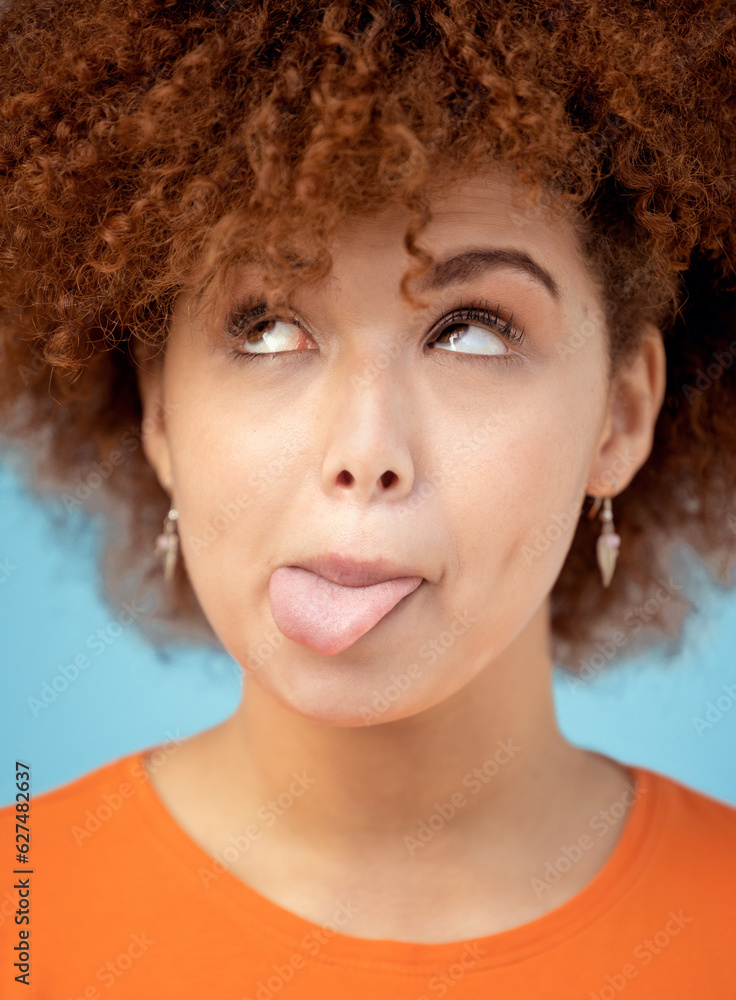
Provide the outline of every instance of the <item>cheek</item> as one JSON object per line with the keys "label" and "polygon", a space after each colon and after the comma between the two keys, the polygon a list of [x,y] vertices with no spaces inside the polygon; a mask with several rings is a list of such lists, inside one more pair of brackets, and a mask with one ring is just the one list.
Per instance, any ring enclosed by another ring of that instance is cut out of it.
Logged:
{"label": "cheek", "polygon": [[192,384],[191,391],[179,390],[187,397],[186,405],[181,407],[169,433],[176,479],[187,498],[187,507],[192,519],[192,530],[196,527],[194,518],[202,518],[219,505],[244,497],[250,505],[267,495],[270,502],[277,496],[305,442],[304,430],[295,421],[289,422],[288,408],[279,409],[269,416],[253,411],[241,393],[220,389],[210,381],[202,385]]}
{"label": "cheek", "polygon": [[483,435],[475,434],[475,447],[467,448],[463,474],[453,485],[453,518],[458,534],[458,569],[463,601],[480,599],[491,610],[533,604],[543,599],[561,570],[578,522],[593,445],[594,414],[581,413],[573,395],[540,393],[500,419]]}
{"label": "cheek", "polygon": [[206,397],[198,390],[187,394],[187,405],[180,407],[168,430],[175,487],[174,498],[180,514],[179,527],[183,554],[193,589],[215,628],[228,603],[241,611],[256,599],[253,581],[269,558],[268,544],[273,544],[273,526],[279,523],[280,513],[289,506],[289,484],[299,472],[299,457],[304,445],[303,431],[283,420],[271,421],[249,415],[241,400],[236,407],[232,401]]}

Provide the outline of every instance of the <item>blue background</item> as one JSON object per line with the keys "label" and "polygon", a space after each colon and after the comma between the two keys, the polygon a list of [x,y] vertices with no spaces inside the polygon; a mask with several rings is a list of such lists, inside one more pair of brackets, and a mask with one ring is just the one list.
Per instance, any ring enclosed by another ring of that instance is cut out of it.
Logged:
{"label": "blue background", "polygon": [[[12,801],[15,760],[22,760],[32,767],[32,793],[39,794],[130,752],[209,727],[231,714],[239,702],[242,670],[228,655],[216,650],[183,647],[162,658],[138,636],[133,625],[117,630],[116,617],[120,610],[105,606],[96,592],[97,525],[80,512],[60,531],[57,521],[63,506],[59,499],[41,500],[29,494],[7,463],[0,462],[0,615],[2,670],[0,674],[0,805]],[[560,726],[572,742],[601,751],[625,763],[640,764],[736,806],[736,595],[710,587],[698,595],[699,612],[689,619],[679,654],[668,660],[661,654],[620,661],[616,668],[574,685],[561,673],[554,680]],[[46,707],[32,711],[28,699],[40,699],[41,688],[84,651],[92,662]],[[102,628],[109,641],[101,653],[91,653],[86,639]],[[696,727],[695,718],[705,719],[709,701],[710,728]],[[735,685],[730,696],[723,686]]]}

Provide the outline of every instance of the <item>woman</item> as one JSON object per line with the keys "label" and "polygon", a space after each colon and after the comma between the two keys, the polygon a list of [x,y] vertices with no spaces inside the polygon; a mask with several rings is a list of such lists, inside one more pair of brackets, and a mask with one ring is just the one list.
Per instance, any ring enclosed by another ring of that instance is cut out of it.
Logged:
{"label": "woman", "polygon": [[[550,685],[554,662],[571,671],[604,640],[633,652],[677,633],[691,604],[672,571],[673,543],[685,540],[721,580],[736,546],[724,515],[736,490],[736,387],[733,374],[734,138],[732,76],[735,16],[726,4],[441,2],[179,3],[157,0],[50,5],[20,0],[3,9],[2,394],[7,442],[34,444],[37,474],[64,494],[78,470],[111,467],[93,499],[110,519],[105,591],[150,637],[185,636],[224,648],[245,670],[244,698],[229,720],[194,737],[135,753],[3,814],[30,846],[4,882],[18,919],[4,923],[5,977],[36,997],[162,996],[297,997],[733,997],[736,985],[729,947],[734,921],[736,811],[665,777],[568,744],[556,726]],[[621,631],[627,608],[663,587],[669,595],[642,634]]]}

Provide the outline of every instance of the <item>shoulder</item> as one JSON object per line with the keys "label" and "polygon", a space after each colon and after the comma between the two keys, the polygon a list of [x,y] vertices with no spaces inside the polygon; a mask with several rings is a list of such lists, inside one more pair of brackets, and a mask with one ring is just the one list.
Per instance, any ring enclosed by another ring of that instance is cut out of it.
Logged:
{"label": "shoulder", "polygon": [[[27,814],[27,825],[31,834],[31,848],[35,858],[54,844],[57,853],[78,848],[92,834],[97,832],[119,813],[123,813],[126,801],[134,798],[148,777],[139,750],[106,763],[58,787],[34,795],[32,786],[27,804],[21,811]],[[0,825],[7,826],[15,823],[20,803],[14,801],[0,808]]]}
{"label": "shoulder", "polygon": [[[145,779],[145,769],[142,763],[143,751],[135,751],[104,763],[54,788],[35,794],[32,786],[30,791],[33,807],[48,810],[62,809],[69,803],[86,797],[98,790],[111,789],[126,777],[138,781]],[[14,808],[15,802],[0,807],[4,810]]]}
{"label": "shoulder", "polygon": [[671,814],[683,820],[690,835],[701,835],[706,833],[710,836],[720,834],[732,834],[736,829],[736,806],[694,788],[677,779],[665,775],[656,771],[640,768],[639,771],[646,775],[650,785],[656,786],[656,792],[666,803],[667,808]]}
{"label": "shoulder", "polygon": [[736,807],[693,788],[678,780],[645,768],[635,768],[642,794],[651,798],[645,809],[651,818],[652,836],[651,841],[654,858],[668,864],[672,864],[672,875],[686,881],[697,880],[729,885],[731,893],[736,887]]}

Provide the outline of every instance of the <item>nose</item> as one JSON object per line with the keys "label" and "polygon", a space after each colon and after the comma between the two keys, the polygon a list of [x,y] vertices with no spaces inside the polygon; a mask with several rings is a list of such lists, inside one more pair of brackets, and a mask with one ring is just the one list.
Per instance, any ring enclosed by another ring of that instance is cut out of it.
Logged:
{"label": "nose", "polygon": [[366,504],[376,500],[400,502],[410,494],[414,485],[415,473],[411,447],[412,425],[412,408],[407,405],[407,393],[401,390],[389,371],[384,371],[367,386],[356,389],[349,385],[346,390],[333,394],[323,426],[328,427],[322,474],[323,490],[337,498],[351,498]]}
{"label": "nose", "polygon": [[[377,489],[385,491],[392,487],[395,482],[398,482],[398,475],[392,470],[388,470],[379,477]],[[337,486],[350,487],[355,481],[355,477],[348,469],[344,469],[338,474],[337,481]]]}

